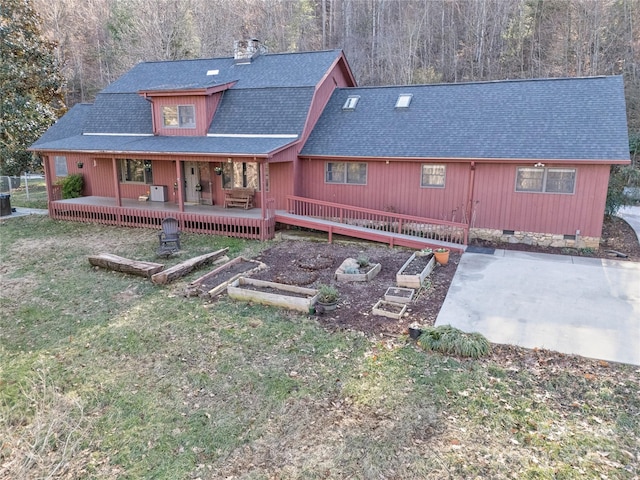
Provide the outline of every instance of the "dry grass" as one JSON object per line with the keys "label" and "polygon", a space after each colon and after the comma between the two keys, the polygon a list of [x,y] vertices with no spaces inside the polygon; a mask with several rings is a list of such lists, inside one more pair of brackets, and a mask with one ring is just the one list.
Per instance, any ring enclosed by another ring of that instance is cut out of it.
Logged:
{"label": "dry grass", "polygon": [[[477,361],[423,351],[407,338],[369,338],[357,332],[328,332],[309,316],[222,299],[212,303],[181,296],[191,276],[163,288],[146,280],[90,267],[85,256],[103,251],[138,259],[155,259],[156,232],[54,222],[46,218],[24,217],[0,223],[3,287],[0,298],[0,336],[0,478],[330,479],[460,479],[464,478],[637,479],[639,472],[640,369],[546,352],[494,346],[492,354]],[[185,252],[172,263],[229,245],[232,255],[259,250],[260,244],[185,234]]]}

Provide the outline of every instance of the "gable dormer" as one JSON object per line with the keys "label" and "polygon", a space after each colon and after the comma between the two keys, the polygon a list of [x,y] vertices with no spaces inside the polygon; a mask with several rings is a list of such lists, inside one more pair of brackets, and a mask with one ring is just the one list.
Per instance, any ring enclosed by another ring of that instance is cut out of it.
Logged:
{"label": "gable dormer", "polygon": [[151,102],[153,133],[159,136],[206,136],[210,124],[224,91],[232,87],[236,82],[230,82],[205,88],[183,89],[159,89],[138,91],[139,95]]}

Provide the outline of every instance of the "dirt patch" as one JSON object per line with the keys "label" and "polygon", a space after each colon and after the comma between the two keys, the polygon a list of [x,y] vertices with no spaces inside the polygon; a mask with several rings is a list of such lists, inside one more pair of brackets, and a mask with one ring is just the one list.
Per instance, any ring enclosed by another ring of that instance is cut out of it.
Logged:
{"label": "dirt patch", "polygon": [[[327,311],[317,315],[318,320],[331,330],[355,330],[375,335],[399,335],[405,333],[410,323],[415,322],[432,325],[436,318],[456,269],[461,254],[452,254],[448,266],[437,266],[425,282],[423,287],[417,291],[413,301],[408,305],[406,314],[398,320],[372,314],[373,306],[383,298],[388,287],[395,287],[395,275],[414,252],[409,249],[390,248],[384,245],[370,244],[337,243],[331,244],[306,240],[289,240],[263,251],[256,259],[266,264],[269,268],[251,276],[255,278],[285,284],[316,288],[321,284],[334,284],[340,293],[338,308],[333,311]],[[382,267],[379,274],[368,282],[339,282],[335,280],[335,272],[346,258],[357,258],[367,256],[371,264],[380,263]]]}

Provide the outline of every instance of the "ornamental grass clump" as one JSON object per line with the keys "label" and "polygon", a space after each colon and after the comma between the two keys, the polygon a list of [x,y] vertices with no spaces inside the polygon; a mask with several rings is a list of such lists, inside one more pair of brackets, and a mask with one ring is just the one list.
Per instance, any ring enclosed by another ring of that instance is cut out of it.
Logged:
{"label": "ornamental grass clump", "polygon": [[487,355],[491,352],[491,347],[489,341],[484,336],[477,332],[467,333],[460,330],[449,325],[442,325],[437,327],[426,327],[417,341],[418,345],[428,351],[437,351],[444,354],[449,354],[464,357],[479,358]]}

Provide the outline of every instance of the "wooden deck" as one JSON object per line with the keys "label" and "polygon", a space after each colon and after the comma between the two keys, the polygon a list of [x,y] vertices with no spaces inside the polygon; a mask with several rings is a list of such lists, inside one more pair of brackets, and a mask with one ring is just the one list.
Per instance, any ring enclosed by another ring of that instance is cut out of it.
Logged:
{"label": "wooden deck", "polygon": [[[178,219],[182,231],[260,240],[268,240],[275,236],[275,209],[267,207],[266,218],[262,219],[262,210],[258,208],[249,209],[225,208],[217,206],[186,204],[183,212],[179,211],[178,205],[170,202],[142,202],[130,199],[122,199],[122,206],[117,206],[114,198],[90,196],[51,202],[49,206],[49,215],[54,219],[143,228],[161,228],[162,220],[168,216]],[[268,205],[273,205],[273,200],[268,200]]]}
{"label": "wooden deck", "polygon": [[[276,223],[327,232],[331,243],[333,234],[341,235],[416,249],[445,247],[455,251],[464,251],[466,247],[468,227],[462,224],[365,209],[295,197],[289,197],[288,211],[267,208],[264,220],[260,208],[245,209],[193,204],[185,204],[184,211],[180,213],[178,205],[170,202],[142,202],[131,199],[122,199],[122,206],[117,206],[113,198],[92,196],[50,202],[49,215],[54,219],[122,226],[160,229],[163,218],[172,217],[178,219],[182,231],[251,239],[263,241],[274,238]],[[274,204],[273,198],[266,201],[269,206]]]}

